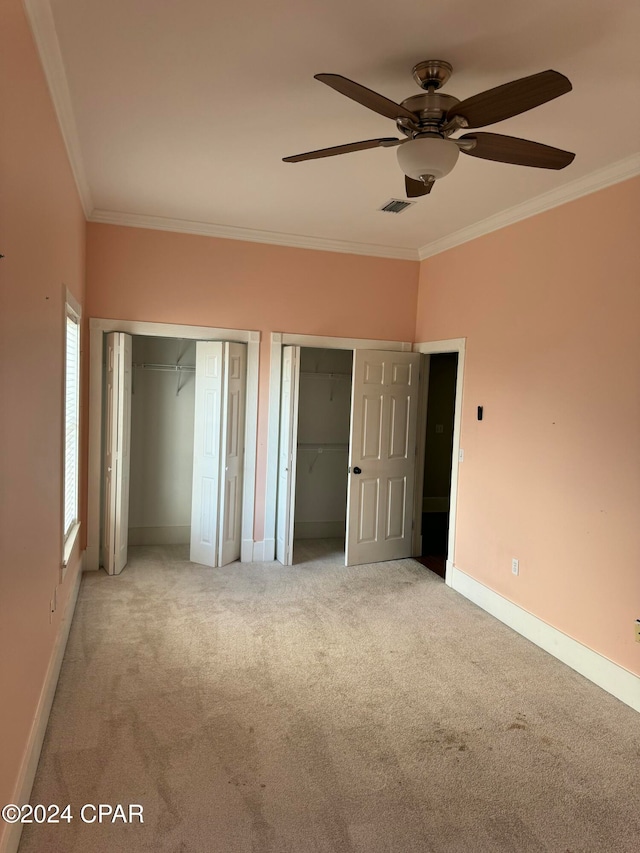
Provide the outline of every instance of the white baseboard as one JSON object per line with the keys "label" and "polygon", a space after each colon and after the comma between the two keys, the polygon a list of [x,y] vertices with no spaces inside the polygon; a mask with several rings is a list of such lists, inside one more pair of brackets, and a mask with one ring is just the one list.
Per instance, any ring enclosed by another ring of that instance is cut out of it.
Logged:
{"label": "white baseboard", "polygon": [[271,562],[275,560],[275,539],[265,539],[264,544],[263,561],[267,562]]}
{"label": "white baseboard", "polygon": [[182,526],[153,526],[129,528],[128,533],[128,541],[130,546],[145,545],[168,545],[189,544],[191,529],[189,525]]}
{"label": "white baseboard", "polygon": [[[84,566],[84,553],[77,574],[56,639],[32,724],[27,745],[18,777],[12,802],[18,805],[29,804],[32,789],[48,722],[75,608]],[[22,829],[22,824],[5,824],[5,831],[0,841],[0,853],[16,853],[19,846]]]}
{"label": "white baseboard", "polygon": [[252,562],[264,562],[264,540],[260,541],[255,541],[253,544],[253,551]]}
{"label": "white baseboard", "polygon": [[252,555],[252,562],[272,562],[275,558],[275,540],[271,539],[267,539],[253,542]]}
{"label": "white baseboard", "polygon": [[613,662],[541,620],[458,569],[452,566],[447,578],[452,588],[508,626],[635,710],[640,712],[640,677]]}
{"label": "white baseboard", "polygon": [[240,559],[242,563],[249,562],[253,562],[254,558],[254,543],[253,539],[243,539],[241,543],[241,552]]}
{"label": "white baseboard", "polygon": [[346,520],[334,521],[299,521],[294,523],[294,539],[337,538],[345,537]]}

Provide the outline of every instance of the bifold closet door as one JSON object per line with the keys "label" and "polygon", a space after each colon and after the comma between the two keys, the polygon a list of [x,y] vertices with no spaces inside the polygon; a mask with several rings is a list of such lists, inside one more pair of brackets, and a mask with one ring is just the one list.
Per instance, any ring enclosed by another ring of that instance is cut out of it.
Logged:
{"label": "bifold closet door", "polygon": [[356,350],[354,356],[349,471],[347,505],[346,566],[409,557],[412,553],[412,523],[414,504],[415,461],[420,353],[411,353]]}
{"label": "bifold closet door", "polygon": [[119,574],[127,563],[128,535],[131,417],[132,338],[129,334],[114,332],[106,335],[105,463],[104,467],[105,481],[103,530],[103,561],[106,572],[111,575]]}
{"label": "bifold closet door", "polygon": [[242,344],[198,341],[196,347],[194,442],[190,561],[213,567],[225,564],[239,558],[240,550],[246,383],[246,346]]}
{"label": "bifold closet door", "polygon": [[221,428],[222,432],[221,441],[223,460],[221,475],[218,565],[222,566],[240,558],[244,451],[246,380],[247,348],[244,344],[226,342],[224,346],[224,363]]}
{"label": "bifold closet door", "polygon": [[283,355],[280,412],[280,437],[278,461],[278,482],[276,516],[276,559],[285,565],[293,565],[294,504],[296,475],[299,382],[300,366],[300,346],[284,346],[282,351]]}
{"label": "bifold closet door", "polygon": [[221,455],[221,431],[223,368],[223,342],[196,342],[194,444],[190,561],[213,567],[217,565],[217,537]]}

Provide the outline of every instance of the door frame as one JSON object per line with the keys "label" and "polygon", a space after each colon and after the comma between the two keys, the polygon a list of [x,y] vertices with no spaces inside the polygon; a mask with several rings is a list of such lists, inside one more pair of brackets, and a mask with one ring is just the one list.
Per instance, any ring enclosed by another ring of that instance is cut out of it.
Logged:
{"label": "door frame", "polygon": [[247,344],[247,389],[245,419],[245,454],[243,472],[242,533],[241,562],[249,562],[253,559],[257,437],[260,331],[232,329],[141,321],[90,318],[89,425],[87,508],[87,541],[84,569],[98,570],[100,557],[100,514],[102,479],[102,462],[101,455],[103,408],[103,356],[104,334],[115,331],[135,335],[196,340],[234,341]]}
{"label": "door frame", "polygon": [[[276,514],[276,503],[278,479],[278,456],[280,413],[280,400],[282,365],[282,347],[286,345],[297,345],[302,347],[351,350],[366,349],[412,352],[412,342],[369,339],[348,338],[277,332],[271,332],[268,418],[267,467],[265,503],[265,527],[264,552],[261,558],[265,561],[275,560]],[[292,501],[296,493],[292,490]]]}
{"label": "door frame", "polygon": [[[445,584],[453,586],[453,569],[455,562],[456,525],[461,427],[462,413],[464,367],[466,343],[466,337],[445,340],[415,343],[412,350],[426,356],[448,353],[458,353],[456,381],[450,498],[449,513],[448,551],[445,572]],[[421,399],[418,415],[418,436],[416,462],[417,467],[414,512],[414,556],[421,554],[421,526],[427,422],[427,406],[429,371],[423,369],[421,380]]]}

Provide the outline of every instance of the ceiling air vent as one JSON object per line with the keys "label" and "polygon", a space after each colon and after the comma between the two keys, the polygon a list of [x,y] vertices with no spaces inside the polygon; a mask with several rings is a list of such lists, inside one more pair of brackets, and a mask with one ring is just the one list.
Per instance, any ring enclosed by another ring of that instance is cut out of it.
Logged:
{"label": "ceiling air vent", "polygon": [[383,212],[387,212],[397,214],[403,212],[407,208],[415,203],[403,200],[391,199],[379,209]]}

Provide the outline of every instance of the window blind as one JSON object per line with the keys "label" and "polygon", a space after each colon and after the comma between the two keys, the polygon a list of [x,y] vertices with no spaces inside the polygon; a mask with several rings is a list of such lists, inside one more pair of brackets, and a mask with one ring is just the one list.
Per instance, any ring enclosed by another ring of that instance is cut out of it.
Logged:
{"label": "window blind", "polygon": [[65,443],[64,466],[64,537],[67,537],[71,529],[78,519],[78,467],[79,445],[79,323],[75,316],[67,314],[66,323],[66,365],[65,388]]}

